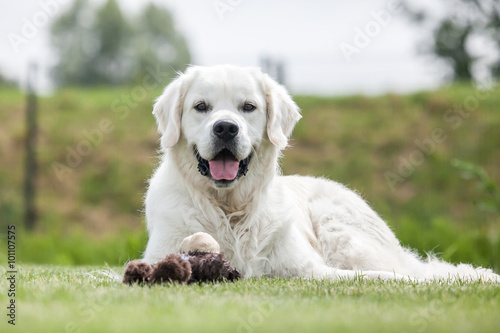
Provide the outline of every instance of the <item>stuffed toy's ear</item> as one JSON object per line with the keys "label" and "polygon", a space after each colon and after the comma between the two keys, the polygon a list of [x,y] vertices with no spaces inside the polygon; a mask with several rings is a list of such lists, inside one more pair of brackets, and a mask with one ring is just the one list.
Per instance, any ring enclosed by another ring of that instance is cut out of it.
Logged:
{"label": "stuffed toy's ear", "polygon": [[179,140],[181,132],[181,122],[184,94],[182,87],[183,75],[182,75],[170,83],[165,89],[162,95],[157,99],[153,109],[153,113],[156,118],[159,132],[162,134],[161,142],[164,149],[173,147]]}
{"label": "stuffed toy's ear", "polygon": [[296,104],[292,99],[284,87],[278,83],[266,74],[264,74],[264,83],[267,107],[267,135],[272,144],[280,149],[284,149],[288,144],[288,140],[296,123],[301,117],[300,110]]}

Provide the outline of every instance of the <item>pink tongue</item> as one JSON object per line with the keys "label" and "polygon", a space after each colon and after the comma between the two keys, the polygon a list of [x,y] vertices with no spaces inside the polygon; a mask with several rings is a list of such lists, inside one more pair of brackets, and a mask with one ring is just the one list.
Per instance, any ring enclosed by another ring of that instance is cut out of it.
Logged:
{"label": "pink tongue", "polygon": [[216,160],[209,161],[210,172],[214,180],[232,180],[236,178],[239,168],[239,162],[233,159],[224,157]]}

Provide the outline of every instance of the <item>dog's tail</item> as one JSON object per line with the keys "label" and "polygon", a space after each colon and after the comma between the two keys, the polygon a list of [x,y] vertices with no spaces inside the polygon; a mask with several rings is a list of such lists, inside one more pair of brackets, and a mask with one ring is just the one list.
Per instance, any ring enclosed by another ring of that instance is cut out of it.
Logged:
{"label": "dog's tail", "polygon": [[[402,274],[426,280],[437,281],[468,282],[472,282],[476,281],[487,282],[500,283],[500,276],[489,269],[481,267],[475,267],[469,264],[465,264],[463,263],[456,265],[443,261],[432,254],[428,254],[427,258],[423,259],[413,252],[407,249],[404,249],[407,259],[402,261],[407,263],[404,268],[405,272],[401,272]],[[407,257],[411,255],[411,259]]]}

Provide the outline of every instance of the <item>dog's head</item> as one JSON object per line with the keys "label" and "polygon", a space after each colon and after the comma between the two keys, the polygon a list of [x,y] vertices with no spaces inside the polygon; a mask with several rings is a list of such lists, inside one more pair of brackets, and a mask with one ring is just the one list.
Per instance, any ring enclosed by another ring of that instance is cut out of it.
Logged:
{"label": "dog's head", "polygon": [[161,141],[163,149],[176,149],[180,144],[192,151],[193,163],[197,163],[199,172],[211,180],[211,185],[216,188],[232,188],[252,167],[252,157],[255,152],[268,142],[277,149],[285,149],[294,126],[300,118],[299,109],[282,86],[256,68],[245,68],[225,65],[210,67],[193,66],[167,86],[163,94],[157,99],[153,110],[162,136]]}

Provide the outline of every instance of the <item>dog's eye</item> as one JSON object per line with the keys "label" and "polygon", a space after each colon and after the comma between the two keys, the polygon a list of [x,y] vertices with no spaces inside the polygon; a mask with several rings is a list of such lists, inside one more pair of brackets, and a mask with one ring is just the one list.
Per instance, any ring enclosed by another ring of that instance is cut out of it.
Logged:
{"label": "dog's eye", "polygon": [[247,112],[251,112],[255,110],[256,108],[253,104],[247,103],[245,103],[243,107],[243,111]]}
{"label": "dog's eye", "polygon": [[208,108],[205,102],[198,102],[200,103],[196,104],[194,108],[198,111],[203,112],[207,111]]}

